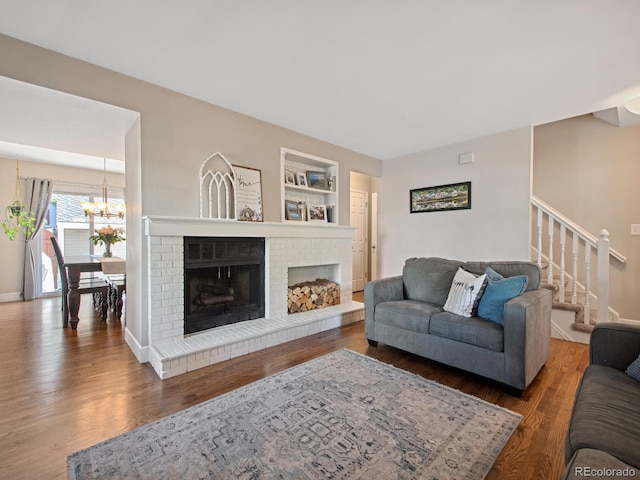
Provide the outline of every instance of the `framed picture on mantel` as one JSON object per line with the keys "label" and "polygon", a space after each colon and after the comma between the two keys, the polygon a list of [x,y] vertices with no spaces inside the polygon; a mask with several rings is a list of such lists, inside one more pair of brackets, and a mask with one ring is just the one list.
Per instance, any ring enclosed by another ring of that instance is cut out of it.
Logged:
{"label": "framed picture on mantel", "polygon": [[261,174],[261,170],[234,165],[233,167],[236,175],[236,217],[238,221],[263,222]]}

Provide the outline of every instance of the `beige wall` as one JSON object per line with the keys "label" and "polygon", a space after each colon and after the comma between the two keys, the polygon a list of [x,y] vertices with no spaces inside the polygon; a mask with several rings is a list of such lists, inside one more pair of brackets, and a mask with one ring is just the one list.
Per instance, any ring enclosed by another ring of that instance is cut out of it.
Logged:
{"label": "beige wall", "polygon": [[[348,212],[349,171],[354,170],[379,177],[382,168],[380,161],[192,98],[4,36],[0,36],[0,75],[62,91],[129,109],[141,113],[142,189],[142,215],[198,216],[198,169],[207,156],[218,150],[233,163],[262,170],[264,211],[265,221],[280,221],[279,160],[282,146],[324,157],[340,162],[341,178],[341,209]],[[341,224],[348,225],[348,216],[341,216]]]}
{"label": "beige wall", "polygon": [[640,126],[619,128],[599,120],[590,115],[586,115],[536,127],[534,138],[533,193],[596,236],[603,228],[609,231],[611,238],[611,246],[628,258],[627,265],[622,265],[615,261],[611,263],[610,305],[624,318],[640,319],[640,236],[630,236],[630,224],[640,222]]}
{"label": "beige wall", "polygon": [[[209,154],[219,150],[233,163],[262,170],[264,221],[280,222],[280,194],[279,153],[282,146],[332,159],[340,163],[340,210],[347,213],[349,208],[349,172],[353,170],[379,177],[383,171],[381,161],[182,95],[0,34],[0,75],[125,108],[140,113],[139,137],[140,166],[127,166],[128,234],[128,255],[135,248],[144,255],[145,249],[141,238],[135,238],[132,222],[139,228],[142,215],[158,215],[197,217],[199,210],[198,169]],[[139,309],[128,310],[127,329],[141,349],[147,345],[146,332],[145,298],[137,295]],[[132,284],[127,286],[144,295],[147,279],[131,277]],[[135,135],[127,135],[126,161],[138,161],[128,157],[136,148]],[[349,214],[340,216],[341,225],[349,225]],[[144,275],[142,262],[134,265]],[[137,191],[140,199],[140,205],[134,204]],[[15,271],[5,275],[16,275]]]}
{"label": "beige wall", "polygon": [[[532,128],[525,127],[518,129],[410,155],[384,162],[384,173],[379,182],[379,232],[378,241],[381,263],[381,277],[400,274],[407,257],[433,256],[465,260],[529,260],[529,255],[531,162]],[[454,211],[410,213],[409,193],[411,189],[462,182],[471,181],[471,209]],[[474,163],[459,165],[459,154],[474,152]]]}
{"label": "beige wall", "polygon": [[[18,235],[14,241],[10,241],[4,234],[0,234],[0,263],[3,267],[3,273],[0,277],[0,300],[17,300],[22,289],[22,281],[24,246],[24,239],[23,235]],[[104,176],[103,172],[99,171],[66,167],[25,161],[19,161],[20,176],[24,178],[30,177],[50,179],[60,181],[88,184],[101,185]],[[0,205],[3,209],[14,199],[16,171],[16,159],[0,158]],[[108,174],[106,179],[111,187],[124,187],[124,175]],[[25,185],[22,181],[22,191],[25,192]],[[0,218],[4,221],[4,209]]]}

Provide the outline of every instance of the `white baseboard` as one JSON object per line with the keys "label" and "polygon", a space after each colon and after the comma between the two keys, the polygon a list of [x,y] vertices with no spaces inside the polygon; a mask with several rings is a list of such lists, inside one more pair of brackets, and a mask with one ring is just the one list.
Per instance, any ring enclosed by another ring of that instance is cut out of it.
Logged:
{"label": "white baseboard", "polygon": [[125,328],[125,341],[132,351],[140,363],[145,363],[149,362],[149,346],[144,347],[140,345],[136,338],[131,334],[128,328]]}
{"label": "white baseboard", "polygon": [[551,321],[552,331],[551,338],[561,339],[578,343],[589,344],[590,334],[585,332],[578,331],[573,329],[572,326],[575,320],[575,315],[573,312],[556,309],[552,309],[552,317]]}
{"label": "white baseboard", "polygon": [[3,302],[23,301],[22,297],[21,293],[17,292],[13,293],[0,294],[0,303]]}

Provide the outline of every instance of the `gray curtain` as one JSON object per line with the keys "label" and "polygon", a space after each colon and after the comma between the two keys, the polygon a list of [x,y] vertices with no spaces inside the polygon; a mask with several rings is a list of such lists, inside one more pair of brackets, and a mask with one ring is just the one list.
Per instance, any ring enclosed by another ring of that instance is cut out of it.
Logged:
{"label": "gray curtain", "polygon": [[50,180],[28,178],[26,182],[26,187],[25,204],[26,208],[36,219],[34,232],[30,235],[25,237],[25,254],[24,263],[23,296],[24,300],[30,300],[35,298],[36,294],[36,287],[35,283],[36,273],[36,257],[33,247],[33,240],[41,229],[44,222],[51,199],[53,190],[53,182]]}

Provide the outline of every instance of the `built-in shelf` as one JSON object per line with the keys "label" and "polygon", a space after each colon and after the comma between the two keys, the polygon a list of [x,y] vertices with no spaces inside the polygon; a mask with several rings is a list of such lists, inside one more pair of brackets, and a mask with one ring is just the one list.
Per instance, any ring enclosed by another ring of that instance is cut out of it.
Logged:
{"label": "built-in shelf", "polygon": [[[300,224],[314,224],[328,226],[339,224],[338,171],[340,166],[335,161],[282,147],[281,152],[281,202],[282,206],[281,219],[283,223]],[[322,186],[314,187],[314,182],[319,182]]]}

